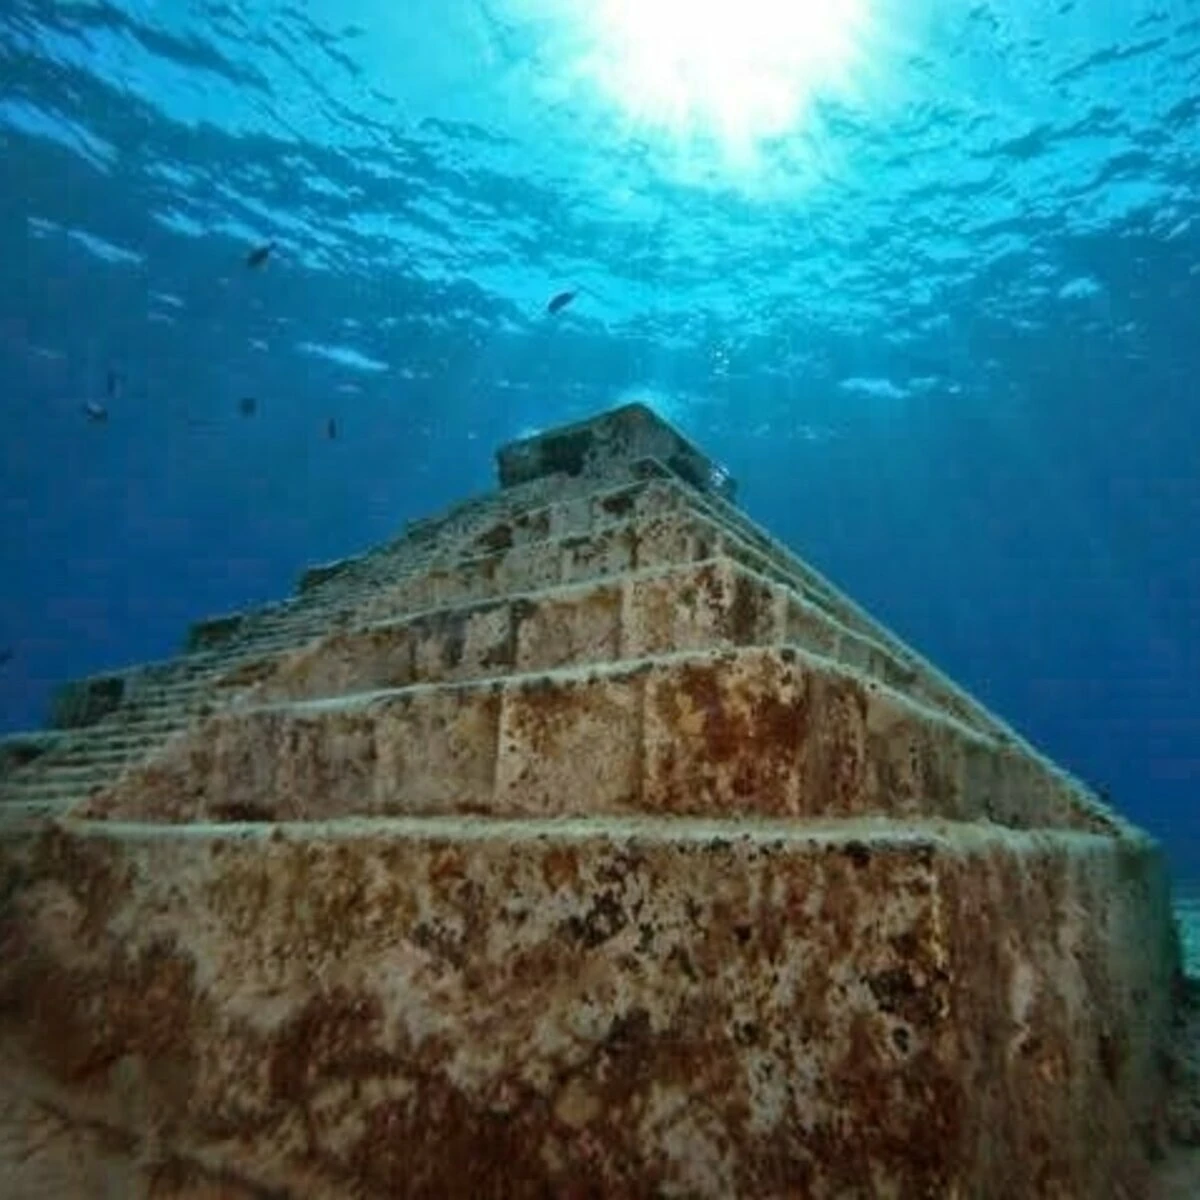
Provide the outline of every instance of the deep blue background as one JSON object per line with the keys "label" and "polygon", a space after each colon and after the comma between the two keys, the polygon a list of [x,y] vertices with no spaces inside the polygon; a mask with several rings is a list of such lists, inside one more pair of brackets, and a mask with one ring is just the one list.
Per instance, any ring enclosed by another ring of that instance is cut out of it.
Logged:
{"label": "deep blue background", "polygon": [[[1049,88],[1064,104],[1054,117],[1013,104],[988,118],[912,102],[890,130],[829,109],[823,127],[833,157],[828,188],[788,202],[662,178],[645,143],[547,145],[557,126],[532,125],[529,142],[496,149],[487,131],[515,119],[494,97],[452,94],[475,124],[431,124],[415,99],[389,124],[346,104],[339,146],[291,114],[256,132],[226,128],[220,115],[186,121],[147,100],[106,38],[122,37],[148,62],[219,77],[253,111],[291,112],[274,71],[305,61],[260,30],[236,54],[218,32],[239,18],[215,4],[188,36],[155,28],[146,6],[48,7],[20,1],[0,16],[5,73],[0,88],[0,393],[4,407],[0,493],[0,640],[14,655],[0,670],[0,727],[38,725],[54,684],[96,670],[173,653],[191,620],[286,595],[303,565],[353,552],[493,482],[492,452],[503,440],[644,395],[735,474],[748,512],[1045,750],[1163,838],[1183,870],[1200,873],[1200,434],[1194,378],[1200,369],[1196,145],[1187,71],[1123,43],[1136,75],[1095,80],[1098,95],[1120,86],[1124,110],[1092,104],[1069,74]],[[644,206],[622,223],[607,209],[609,179],[554,170],[555,157],[611,170]],[[302,47],[321,45],[321,19],[263,5]],[[558,321],[544,318],[544,299],[584,276],[592,288]],[[122,376],[106,426],[88,424],[80,404],[103,397],[109,368]],[[264,235],[281,241],[264,271],[247,271],[242,255]],[[960,156],[917,179],[911,173],[922,145]],[[314,351],[303,345],[348,346],[384,370]],[[1146,197],[1085,220],[1136,181]],[[109,148],[84,154],[68,119]],[[1095,72],[1095,45],[1062,52]],[[1196,38],[1186,12],[1172,16],[1179,39]],[[347,78],[373,82],[347,48]],[[316,104],[328,116],[330,95],[309,77]],[[236,406],[249,393],[260,407],[248,420]],[[1136,104],[1157,87],[1154,113]]]}

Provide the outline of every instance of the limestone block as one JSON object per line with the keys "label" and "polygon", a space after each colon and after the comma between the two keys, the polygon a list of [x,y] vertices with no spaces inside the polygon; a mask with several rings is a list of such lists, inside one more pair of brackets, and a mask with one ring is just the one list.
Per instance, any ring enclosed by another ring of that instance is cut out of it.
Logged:
{"label": "limestone block", "polygon": [[555,668],[615,661],[622,657],[622,605],[624,589],[619,582],[546,592],[516,600],[511,607],[515,670],[522,673],[551,670]]}
{"label": "limestone block", "polygon": [[784,640],[784,594],[763,579],[744,572],[730,562],[717,559],[701,562],[686,571],[643,573],[626,580],[626,610],[623,647],[625,657],[634,658],[679,651],[715,648],[730,645],[772,644]]}
{"label": "limestone block", "polygon": [[637,458],[655,458],[699,491],[708,491],[732,498],[737,488],[732,479],[686,439],[642,404],[629,404],[584,421],[513,442],[498,450],[497,461],[501,487],[507,488],[553,475],[604,477],[612,472],[613,464],[623,464]]}
{"label": "limestone block", "polygon": [[[1142,1196],[1146,1191],[1158,1049],[1168,1014],[1169,950],[1146,931],[1164,928],[1166,886],[1149,845],[919,824],[828,827],[630,819],[623,822],[380,822],[164,837],[145,829],[47,831],[24,866],[31,881],[4,916],[0,962],[0,1062],[38,1065],[26,1094],[73,1131],[105,1130],[110,1155],[167,1177],[226,1181],[225,1195],[406,1196],[663,1195],[838,1198],[863,1193],[896,1197]],[[62,1173],[58,1196],[94,1195]]]}
{"label": "limestone block", "polygon": [[684,654],[487,682],[409,688],[243,710],[215,717],[79,809],[81,815],[185,821],[212,819],[288,820],[385,813],[491,812],[497,815],[580,815],[630,811],[632,805],[654,814],[837,817],[876,815],[988,820],[1018,828],[1116,829],[1079,801],[1066,782],[1012,749],[828,661],[782,646]]}
{"label": "limestone block", "polygon": [[622,524],[605,527],[590,535],[564,539],[561,545],[561,583],[568,584],[605,577],[615,577],[634,570],[638,564],[637,556],[638,532],[632,525]]}
{"label": "limestone block", "polygon": [[642,670],[514,682],[504,688],[496,779],[495,812],[535,815],[632,812],[642,803]]}

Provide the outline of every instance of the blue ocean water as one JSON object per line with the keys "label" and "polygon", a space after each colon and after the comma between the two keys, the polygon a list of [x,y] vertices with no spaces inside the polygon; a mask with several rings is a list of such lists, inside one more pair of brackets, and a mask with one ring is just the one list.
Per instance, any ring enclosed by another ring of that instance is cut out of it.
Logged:
{"label": "blue ocean water", "polygon": [[[37,726],[53,687],[70,677],[174,652],[190,620],[285,596],[304,564],[345,555],[494,482],[493,451],[502,441],[641,397],[729,467],[749,513],[1058,760],[1163,839],[1182,873],[1200,874],[1200,242],[1200,3],[1136,0],[1124,5],[860,1],[846,27],[762,30],[785,6],[742,0],[710,36],[662,0],[314,0],[4,1],[0,8],[0,454],[0,728]],[[554,316],[545,302],[564,288],[579,295]],[[250,268],[246,254],[270,243],[268,260]]]}

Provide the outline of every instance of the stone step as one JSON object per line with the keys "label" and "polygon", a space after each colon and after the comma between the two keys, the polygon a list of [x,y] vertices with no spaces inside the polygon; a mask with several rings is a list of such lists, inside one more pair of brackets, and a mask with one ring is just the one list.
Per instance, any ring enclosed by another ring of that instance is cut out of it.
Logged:
{"label": "stone step", "polygon": [[[642,486],[642,481],[636,478],[615,488],[596,480],[577,480],[565,488],[540,482],[497,495],[480,496],[454,507],[445,515],[412,523],[412,531],[393,542],[364,554],[307,567],[298,581],[296,597],[270,613],[230,614],[197,623],[189,640],[190,645],[218,645],[235,635],[245,621],[272,615],[287,624],[298,610],[324,605],[320,620],[326,622],[348,604],[354,605],[362,588],[480,553],[483,547],[545,536],[537,531],[544,521],[570,519],[588,510],[590,497],[596,492],[615,493]],[[671,477],[666,469],[648,461],[636,469],[651,480]],[[576,499],[550,501],[544,494],[559,496],[565,492]],[[574,523],[558,532],[586,532]]]}
{"label": "stone step", "polygon": [[[71,803],[82,799],[99,789],[111,787],[118,781],[126,763],[82,765],[58,768],[40,774],[7,781],[0,789],[0,806],[46,802],[58,802]],[[162,747],[151,747],[135,761],[148,757],[149,753]]]}
{"label": "stone step", "polygon": [[[1151,875],[1150,852],[1102,838],[928,824],[617,820],[503,822],[465,818],[173,830],[69,822],[32,862],[37,887],[22,896],[19,933],[38,952],[5,964],[7,1033],[45,1069],[31,1083],[53,1090],[54,1111],[145,1163],[162,1112],[171,1116],[172,1177],[215,1163],[205,1195],[393,1195],[416,1177],[430,1195],[481,1196],[500,1177],[535,1180],[546,1195],[629,1195],[655,1190],[687,1196],[860,1195],[868,1177],[888,1196],[1044,1196],[1047,1177],[1067,1196],[1111,1197],[1116,1157],[1133,1130],[1115,1100],[1103,1048],[1122,1024],[1121,1069],[1143,1079],[1163,1014],[1158,958],[1144,949],[1156,890],[1128,882]],[[1061,1101],[1067,1070],[1077,1105]]]}
{"label": "stone step", "polygon": [[80,793],[76,790],[47,792],[41,795],[28,798],[17,795],[10,799],[0,797],[0,815],[4,820],[6,829],[27,819],[41,819],[45,817],[65,814],[82,799],[87,796],[87,792]]}
{"label": "stone step", "polygon": [[[301,642],[308,648],[280,658],[264,653],[262,640],[254,650],[219,653],[208,661],[204,675],[189,669],[174,678],[158,664],[124,677],[124,701],[96,723],[85,727],[29,773],[23,796],[69,777],[71,768],[116,770],[149,752],[203,708],[219,708],[241,688],[250,688],[250,699],[292,698],[407,685],[422,679],[433,682],[561,667],[575,661],[590,662],[682,649],[701,649],[717,642],[781,641],[789,635],[816,649],[832,651],[837,635],[821,628],[821,614],[803,612],[800,601],[786,602],[779,589],[729,563],[712,562],[611,584],[587,585],[547,594],[429,614],[376,630],[338,633]],[[666,626],[662,618],[675,607],[684,610]],[[279,639],[276,650],[294,645],[293,637]],[[270,683],[251,687],[268,671]],[[889,672],[895,678],[904,670],[897,663]],[[576,642],[584,648],[583,657],[573,650]]]}
{"label": "stone step", "polygon": [[0,853],[8,854],[22,841],[36,836],[49,822],[63,817],[78,799],[78,796],[69,801],[58,801],[0,802]]}
{"label": "stone step", "polygon": [[640,494],[637,499],[659,510],[651,517],[649,507],[635,519],[611,521],[584,536],[531,542],[408,577],[380,589],[358,608],[355,623],[368,626],[420,613],[573,584],[609,580],[629,573],[725,557],[794,591],[800,601],[846,627],[859,638],[845,643],[847,654],[857,653],[860,660],[852,664],[869,670],[872,658],[884,658],[921,677],[923,693],[960,719],[997,737],[1011,735],[1005,726],[950,683],[912,651],[890,638],[883,645],[872,636],[878,627],[856,615],[853,606],[832,601],[692,507],[671,507],[680,492],[675,484]]}
{"label": "stone step", "polygon": [[[795,588],[873,646],[878,646],[897,659],[918,661],[923,671],[936,678],[938,691],[953,698],[952,705],[961,717],[992,732],[1006,731],[1001,723],[832,586],[830,582],[774,540],[739,509],[716,493],[695,491],[660,467],[646,478],[582,494],[533,510],[500,517],[482,527],[457,549],[478,552],[476,561],[482,565],[507,551],[522,549],[532,553],[536,545],[587,537],[608,538],[616,525],[636,528],[641,522],[669,516],[697,514],[707,522],[707,537],[712,541],[723,533],[732,539],[727,550],[755,569]],[[440,576],[457,568],[462,554],[455,554],[425,571]],[[659,467],[649,459],[642,467]],[[421,583],[414,577],[411,582],[420,590]]]}
{"label": "stone step", "polygon": [[53,750],[0,779],[0,805],[55,799],[78,800],[96,788],[111,785],[125,768],[161,749],[171,737],[186,728],[186,720],[178,717],[171,720],[147,720],[122,726],[111,722],[65,733],[56,739]]}
{"label": "stone step", "polygon": [[0,783],[60,747],[66,736],[61,731],[49,730],[14,733],[0,736]]}
{"label": "stone step", "polygon": [[1072,783],[987,736],[821,657],[787,648],[672,655],[623,664],[465,684],[425,685],[346,697],[228,711],[203,722],[152,761],[129,771],[115,787],[85,803],[81,815],[170,822],[216,820],[322,820],[345,816],[481,813],[496,816],[567,816],[621,814],[823,818],[872,816],[982,820],[1009,826],[1115,831],[1113,819],[1093,809]]}
{"label": "stone step", "polygon": [[[261,672],[269,669],[272,656],[283,654],[350,622],[369,585],[396,584],[396,574],[403,566],[405,573],[399,578],[418,579],[453,568],[464,551],[456,542],[456,550],[435,557],[443,566],[431,567],[434,556],[406,563],[357,560],[315,568],[313,577],[301,580],[301,592],[317,593],[325,581],[337,579],[343,586],[332,598],[286,603],[265,611],[219,617],[195,626],[188,645],[207,647],[181,659],[153,665],[158,670],[185,669],[199,695],[218,678],[223,687],[249,686]],[[688,490],[670,479],[664,468],[646,479],[596,490],[593,480],[572,499],[547,504],[527,515],[519,510],[507,518],[481,505],[464,537],[467,553],[489,546],[532,546],[547,537],[586,536],[593,527],[602,532],[617,524],[685,510],[690,502]]]}
{"label": "stone step", "polygon": [[554,587],[614,578],[634,571],[681,565],[723,554],[753,568],[762,564],[761,557],[748,562],[749,550],[735,539],[723,540],[722,530],[703,515],[687,509],[651,518],[612,521],[583,535],[528,542],[406,577],[376,591],[356,611],[355,624],[367,624],[436,609]]}
{"label": "stone step", "polygon": [[452,568],[457,561],[554,538],[587,535],[594,526],[613,523],[616,514],[629,519],[682,508],[687,502],[686,490],[671,482],[664,469],[646,480],[635,480],[616,487],[580,480],[571,497],[527,509],[517,502],[518,497],[505,497],[507,504],[498,503],[496,496],[474,505],[470,520],[451,533],[442,531],[446,546],[437,553],[405,554],[400,550],[338,561],[309,568],[299,579],[298,599],[269,613],[233,614],[212,618],[194,626],[189,645],[217,646],[239,637],[254,621],[270,622],[268,637],[282,630],[284,637],[293,636],[290,628],[302,607],[309,614],[310,628],[317,630],[360,602],[362,589],[436,569]]}
{"label": "stone step", "polygon": [[270,674],[236,701],[241,705],[335,696],[426,683],[459,682],[644,658],[655,655],[738,646],[787,644],[846,662],[894,688],[936,706],[939,694],[928,692],[915,668],[840,626],[829,614],[808,604],[790,590],[722,557],[603,580],[463,605],[340,631],[277,660]]}

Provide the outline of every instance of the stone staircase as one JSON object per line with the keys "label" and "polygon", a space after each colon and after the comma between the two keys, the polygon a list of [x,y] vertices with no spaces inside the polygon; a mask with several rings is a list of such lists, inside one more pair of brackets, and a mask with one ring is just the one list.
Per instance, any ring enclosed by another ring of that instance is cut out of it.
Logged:
{"label": "stone staircase", "polygon": [[[1155,1132],[1174,962],[1166,881],[1156,847],[737,510],[730,481],[689,443],[638,405],[500,451],[501,490],[418,524],[379,551],[307,571],[288,603],[197,625],[178,659],[76,684],[56,705],[58,730],[7,740],[0,761],[0,894],[10,897],[0,958],[0,1173],[7,1194],[90,1194],[96,1178],[128,1195],[291,1195],[1130,1196],[1143,1194]],[[67,1158],[91,1182],[63,1187]]]}
{"label": "stone staircase", "polygon": [[[377,589],[400,588],[444,576],[462,555],[474,556],[498,527],[506,529],[509,512],[516,515],[516,537],[525,536],[523,513],[546,492],[546,481],[539,481],[485,504],[478,499],[458,505],[440,518],[418,521],[403,537],[367,556],[312,568],[303,574],[296,598],[258,612],[234,614],[201,622],[189,632],[183,656],[167,661],[85,679],[66,687],[54,701],[50,730],[0,737],[0,828],[39,817],[63,813],[74,803],[113,783],[127,766],[150,757],[193,721],[227,705],[273,667],[280,656],[338,628],[372,616],[358,613]],[[566,481],[556,490],[569,500],[573,492],[586,497],[590,483]],[[643,469],[663,471],[650,462]]]}

